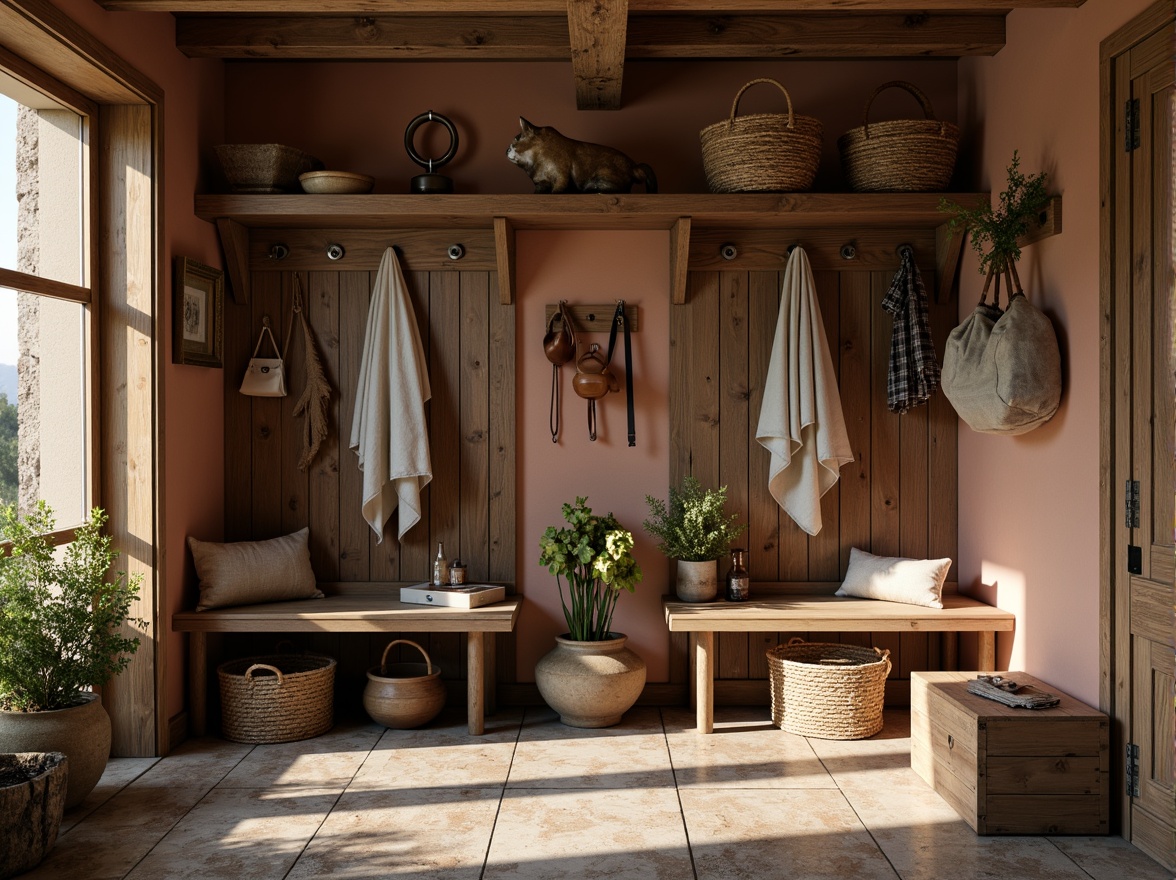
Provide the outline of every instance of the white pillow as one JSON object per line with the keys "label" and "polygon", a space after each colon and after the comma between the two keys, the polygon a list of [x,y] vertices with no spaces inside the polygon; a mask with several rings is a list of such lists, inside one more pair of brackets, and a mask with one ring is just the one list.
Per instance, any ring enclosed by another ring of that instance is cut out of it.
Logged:
{"label": "white pillow", "polygon": [[897,557],[880,557],[851,547],[848,568],[842,585],[835,595],[875,599],[936,608],[943,608],[941,599],[944,583],[952,563],[952,559],[920,560]]}

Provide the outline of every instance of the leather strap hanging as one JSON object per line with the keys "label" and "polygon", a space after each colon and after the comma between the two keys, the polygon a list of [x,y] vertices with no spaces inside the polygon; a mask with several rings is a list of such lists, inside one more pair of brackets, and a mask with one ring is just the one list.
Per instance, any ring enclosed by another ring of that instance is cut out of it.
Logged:
{"label": "leather strap hanging", "polygon": [[558,443],[561,409],[559,372],[561,366],[575,358],[576,342],[573,325],[566,312],[566,301],[561,300],[548,323],[543,343],[545,355],[552,364],[552,382],[549,412],[549,426],[553,443]]}
{"label": "leather strap hanging", "polygon": [[612,357],[616,339],[618,325],[623,326],[627,412],[628,446],[635,447],[635,419],[633,393],[631,342],[630,329],[625,312],[625,300],[618,300],[616,309],[610,330],[609,343],[606,364],[611,364]]}
{"label": "leather strap hanging", "polygon": [[625,314],[625,301],[617,300],[617,309],[612,319],[607,353],[604,358],[599,354],[600,346],[594,342],[587,352],[580,356],[577,363],[578,373],[573,377],[572,386],[577,395],[587,400],[589,439],[595,441],[597,437],[595,400],[605,397],[609,391],[620,391],[617,379],[609,369],[615,348],[618,326],[623,328],[626,368],[626,384],[628,419],[628,446],[635,446],[635,427],[631,365],[631,343],[630,330]]}

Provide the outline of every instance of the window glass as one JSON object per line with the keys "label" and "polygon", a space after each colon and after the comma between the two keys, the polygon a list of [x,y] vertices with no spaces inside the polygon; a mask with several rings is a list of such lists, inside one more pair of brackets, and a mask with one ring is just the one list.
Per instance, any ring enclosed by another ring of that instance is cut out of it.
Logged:
{"label": "window glass", "polygon": [[[83,117],[26,88],[19,101],[0,92],[0,267],[70,284],[85,285],[84,262]],[[0,88],[10,86],[11,81],[0,81]]]}
{"label": "window glass", "polygon": [[0,288],[0,315],[15,315],[15,320],[0,321],[0,500],[27,510],[41,498],[48,502],[55,512],[58,529],[80,524],[88,507],[88,439],[86,309],[80,304]]}

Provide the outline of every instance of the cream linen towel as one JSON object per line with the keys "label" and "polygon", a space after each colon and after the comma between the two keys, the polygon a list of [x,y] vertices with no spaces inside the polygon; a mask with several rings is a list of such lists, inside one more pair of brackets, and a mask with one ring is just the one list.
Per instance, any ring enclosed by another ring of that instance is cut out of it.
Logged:
{"label": "cream linen towel", "polygon": [[822,527],[820,498],[837,482],[841,465],[854,461],[845,426],[840,398],[808,258],[803,249],[797,246],[787,262],[777,324],[755,439],[770,451],[769,491],[789,516],[808,534],[816,535]]}
{"label": "cream linen towel", "polygon": [[431,465],[424,403],[432,397],[428,373],[412,305],[394,250],[386,249],[376,277],[368,315],[349,447],[356,451],[363,476],[362,514],[382,543],[385,524],[399,504],[399,539],[421,518],[420,492],[431,481]]}

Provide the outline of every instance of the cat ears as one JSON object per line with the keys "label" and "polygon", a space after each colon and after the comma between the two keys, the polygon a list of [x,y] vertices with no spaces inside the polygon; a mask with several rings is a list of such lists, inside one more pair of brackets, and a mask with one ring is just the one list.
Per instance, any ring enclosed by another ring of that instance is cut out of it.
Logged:
{"label": "cat ears", "polygon": [[523,117],[519,116],[519,122],[521,131],[525,134],[529,134],[533,132],[535,127]]}

